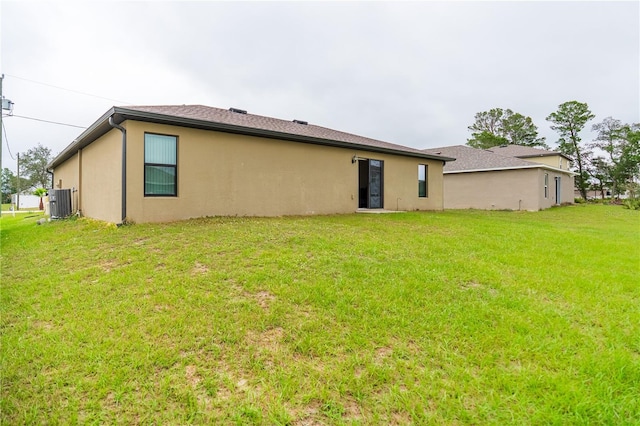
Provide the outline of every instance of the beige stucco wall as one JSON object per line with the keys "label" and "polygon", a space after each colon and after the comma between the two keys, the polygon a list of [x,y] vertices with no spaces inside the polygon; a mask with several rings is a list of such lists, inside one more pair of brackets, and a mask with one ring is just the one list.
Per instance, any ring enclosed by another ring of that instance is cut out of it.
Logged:
{"label": "beige stucco wall", "polygon": [[[127,121],[128,150],[127,185],[127,218],[135,222],[162,222],[196,217],[221,215],[262,216],[350,213],[356,211],[358,206],[358,165],[351,162],[352,156],[384,160],[384,207],[388,209],[413,210],[438,210],[443,208],[442,185],[442,162],[429,160],[278,140],[133,121]],[[178,197],[144,197],[144,136],[146,132],[178,136]],[[419,163],[429,165],[429,198],[419,198],[417,175]]]}
{"label": "beige stucco wall", "polygon": [[54,169],[54,185],[58,185],[59,180],[62,179],[62,189],[76,188],[77,190],[72,197],[75,203],[73,210],[80,209],[82,215],[114,223],[121,223],[121,132],[114,129],[78,152],[72,157]]}
{"label": "beige stucco wall", "polygon": [[[122,124],[127,130],[127,219],[136,222],[161,222],[206,216],[265,216],[352,213],[358,209],[358,163],[350,161],[354,157],[384,160],[384,208],[390,210],[440,210],[444,209],[442,162],[409,157],[264,138],[133,121],[128,121]],[[55,183],[62,178],[62,188],[79,188],[78,205],[85,216],[116,223],[121,223],[121,133],[114,129],[89,145],[54,170]],[[144,197],[144,136],[145,132],[178,136],[178,197]],[[428,198],[418,198],[418,164],[428,164]]]}
{"label": "beige stucco wall", "polygon": [[[561,192],[562,202],[572,202],[573,196],[570,188],[573,180],[569,175],[540,168],[478,172],[462,173],[449,173],[444,176],[444,187],[445,209],[465,209],[470,208],[490,210],[526,210],[535,211],[556,205],[555,194],[555,176],[561,176],[562,188]],[[548,198],[544,197],[544,173],[549,173],[549,189]]]}
{"label": "beige stucco wall", "polygon": [[81,203],[83,215],[94,218],[114,223],[121,223],[121,184],[122,134],[118,129],[113,129],[106,134],[86,147],[82,151],[82,168]]}
{"label": "beige stucco wall", "polygon": [[[538,181],[542,189],[539,193],[539,201],[540,209],[548,208],[560,204],[574,203],[574,179],[573,175],[568,174],[546,169],[538,169]],[[548,197],[544,198],[544,175],[548,173],[549,188]],[[560,199],[556,200],[556,178],[560,178]]]}
{"label": "beige stucco wall", "polygon": [[55,189],[71,189],[72,212],[74,213],[78,211],[80,205],[79,192],[80,183],[79,166],[79,158],[80,156],[77,152],[74,156],[59,166],[54,170],[53,183]]}
{"label": "beige stucco wall", "polygon": [[571,166],[570,162],[565,158],[559,155],[549,155],[551,156],[529,157],[523,159],[533,162],[547,165],[551,167],[558,168],[564,170],[569,170]]}

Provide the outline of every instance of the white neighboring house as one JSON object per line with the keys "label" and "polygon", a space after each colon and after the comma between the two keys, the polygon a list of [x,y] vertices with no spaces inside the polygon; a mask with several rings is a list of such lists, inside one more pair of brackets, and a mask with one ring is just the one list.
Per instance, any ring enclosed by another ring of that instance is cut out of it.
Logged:
{"label": "white neighboring house", "polygon": [[[19,204],[18,209],[33,209],[38,210],[40,202],[40,197],[30,194],[19,194]],[[18,194],[11,194],[11,205],[16,206],[18,202]]]}

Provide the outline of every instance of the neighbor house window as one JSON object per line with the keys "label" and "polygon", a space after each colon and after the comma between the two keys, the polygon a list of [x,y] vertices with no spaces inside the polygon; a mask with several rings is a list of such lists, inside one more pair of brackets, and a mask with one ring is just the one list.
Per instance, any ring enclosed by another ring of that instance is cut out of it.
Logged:
{"label": "neighbor house window", "polygon": [[548,188],[549,182],[549,177],[548,173],[545,173],[544,176],[544,198],[548,198],[549,192],[549,186]]}
{"label": "neighbor house window", "polygon": [[145,133],[144,146],[144,158],[145,162],[144,171],[144,186],[145,196],[177,196],[177,137],[173,136]]}
{"label": "neighbor house window", "polygon": [[419,197],[428,197],[427,184],[427,176],[428,166],[423,164],[418,164],[418,193]]}

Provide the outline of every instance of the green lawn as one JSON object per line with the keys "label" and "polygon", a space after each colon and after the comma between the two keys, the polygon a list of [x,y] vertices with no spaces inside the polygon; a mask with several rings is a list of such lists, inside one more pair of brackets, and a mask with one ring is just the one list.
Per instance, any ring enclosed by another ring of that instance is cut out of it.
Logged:
{"label": "green lawn", "polygon": [[545,424],[640,424],[640,213],[617,206],[581,205],[536,212],[460,211],[280,218],[210,218],[167,224],[115,226],[83,219],[36,224],[39,214],[1,217],[2,424],[190,424]]}

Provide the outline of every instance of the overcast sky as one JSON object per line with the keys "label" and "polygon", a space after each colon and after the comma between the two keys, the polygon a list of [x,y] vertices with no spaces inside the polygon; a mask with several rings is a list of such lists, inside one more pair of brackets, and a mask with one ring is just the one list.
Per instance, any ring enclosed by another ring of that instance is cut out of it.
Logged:
{"label": "overcast sky", "polygon": [[[588,126],[610,116],[629,123],[640,121],[640,2],[281,2],[76,2],[58,1],[40,2],[1,0],[1,72],[5,74],[2,95],[14,102],[14,117],[3,118],[12,156],[41,143],[57,154],[76,138],[83,129],[27,120],[16,115],[88,127],[113,105],[201,104],[223,108],[238,107],[252,113],[290,120],[299,119],[318,125],[417,148],[466,144],[475,113],[497,107],[508,108],[531,117],[552,148],[558,138],[544,119],[563,102],[573,100],[587,103],[596,117]],[[4,141],[2,167],[16,168]],[[585,130],[582,138],[591,140],[592,134]]]}

